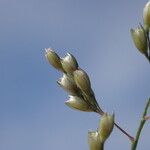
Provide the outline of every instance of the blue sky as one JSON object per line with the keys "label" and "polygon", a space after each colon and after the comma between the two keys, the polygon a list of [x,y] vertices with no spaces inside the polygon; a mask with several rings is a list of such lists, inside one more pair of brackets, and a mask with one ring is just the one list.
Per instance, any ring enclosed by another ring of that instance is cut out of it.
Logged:
{"label": "blue sky", "polygon": [[[142,20],[142,13],[146,0],[133,1],[129,0],[124,1],[120,0],[109,1],[99,0],[18,0],[1,0],[0,3],[0,61],[0,122],[0,149],[3,150],[56,150],[58,149],[67,150],[71,149],[88,150],[87,137],[88,130],[94,130],[98,127],[99,116],[93,113],[85,113],[72,110],[63,104],[68,97],[62,89],[58,87],[55,81],[62,75],[52,68],[45,59],[44,54],[44,48],[51,47],[62,57],[69,51],[77,58],[79,64],[89,75],[98,101],[101,107],[106,111],[110,112],[115,111],[116,117],[116,121],[125,129],[133,135],[135,135],[140,116],[143,110],[146,100],[150,95],[150,67],[147,60],[136,50],[131,40],[129,29],[137,26]],[[106,150],[113,149],[120,149],[125,150],[130,149],[130,143],[126,137],[115,128],[114,131],[104,146]],[[148,122],[145,126],[139,145],[139,150],[146,150],[150,145],[148,141],[149,137],[150,123]]]}

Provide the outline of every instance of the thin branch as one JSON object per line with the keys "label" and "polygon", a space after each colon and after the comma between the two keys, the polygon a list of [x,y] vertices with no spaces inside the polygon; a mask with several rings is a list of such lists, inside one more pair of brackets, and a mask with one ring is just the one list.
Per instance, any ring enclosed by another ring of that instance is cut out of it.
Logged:
{"label": "thin branch", "polygon": [[133,137],[129,134],[117,124],[115,123],[113,124],[123,133],[128,137],[131,142],[135,141],[134,140],[134,137]]}

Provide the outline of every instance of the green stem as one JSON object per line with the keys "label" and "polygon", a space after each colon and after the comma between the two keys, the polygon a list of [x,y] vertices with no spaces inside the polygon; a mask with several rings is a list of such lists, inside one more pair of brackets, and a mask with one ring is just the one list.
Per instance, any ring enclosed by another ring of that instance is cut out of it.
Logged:
{"label": "green stem", "polygon": [[137,131],[137,132],[134,142],[132,143],[131,150],[136,150],[137,145],[139,140],[140,135],[146,121],[145,119],[144,119],[147,113],[148,109],[150,105],[150,97],[147,102],[142,116],[139,127]]}

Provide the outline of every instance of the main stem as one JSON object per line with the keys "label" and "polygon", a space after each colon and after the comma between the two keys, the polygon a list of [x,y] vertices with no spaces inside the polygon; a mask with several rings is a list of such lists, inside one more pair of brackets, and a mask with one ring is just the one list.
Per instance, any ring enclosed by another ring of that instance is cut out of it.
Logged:
{"label": "main stem", "polygon": [[145,118],[146,115],[149,107],[150,105],[150,97],[147,102],[142,116],[139,127],[138,128],[136,136],[134,142],[132,143],[131,150],[136,150],[137,145],[139,140],[140,135],[146,121]]}

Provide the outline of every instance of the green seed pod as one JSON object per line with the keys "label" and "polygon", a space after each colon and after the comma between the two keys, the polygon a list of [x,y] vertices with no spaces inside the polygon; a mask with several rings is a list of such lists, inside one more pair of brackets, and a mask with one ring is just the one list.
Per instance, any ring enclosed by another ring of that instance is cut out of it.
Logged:
{"label": "green seed pod", "polygon": [[54,52],[51,48],[47,48],[46,50],[45,48],[45,53],[46,51],[45,56],[50,64],[55,68],[61,71],[63,71],[62,65],[60,59],[61,58],[57,55],[58,54]]}
{"label": "green seed pod", "polygon": [[143,26],[139,27],[135,29],[131,29],[131,33],[133,41],[136,47],[141,53],[146,54],[147,54],[148,46],[146,33],[143,27],[141,27]]}
{"label": "green seed pod", "polygon": [[96,131],[89,131],[88,134],[88,141],[90,149],[91,150],[101,150],[103,146],[103,144],[100,139],[99,133]]}
{"label": "green seed pod", "polygon": [[147,3],[144,8],[143,11],[143,17],[144,25],[148,28],[150,28],[150,1],[148,2]]}
{"label": "green seed pod", "polygon": [[82,111],[90,112],[93,110],[89,108],[91,107],[81,98],[77,96],[71,96],[70,94],[69,98],[70,99],[66,101],[65,104],[71,108]]}
{"label": "green seed pod", "polygon": [[84,92],[87,94],[91,93],[91,85],[90,80],[86,72],[80,69],[75,71],[74,70],[73,74],[75,82],[77,86],[78,87]]}
{"label": "green seed pod", "polygon": [[57,83],[65,90],[71,95],[77,95],[78,93],[78,89],[75,82],[72,78],[70,78],[65,74],[63,74],[63,77],[58,80]]}
{"label": "green seed pod", "polygon": [[66,53],[68,54],[63,58],[62,57],[61,63],[63,68],[67,73],[72,74],[73,72],[74,71],[78,69],[78,64],[75,57],[71,54],[70,53]]}
{"label": "green seed pod", "polygon": [[108,138],[112,131],[114,126],[114,114],[112,115],[107,114],[109,113],[104,113],[101,118],[98,130],[100,137],[101,141],[103,142]]}

